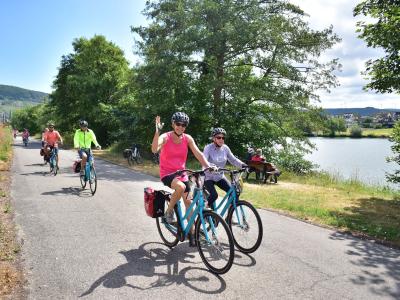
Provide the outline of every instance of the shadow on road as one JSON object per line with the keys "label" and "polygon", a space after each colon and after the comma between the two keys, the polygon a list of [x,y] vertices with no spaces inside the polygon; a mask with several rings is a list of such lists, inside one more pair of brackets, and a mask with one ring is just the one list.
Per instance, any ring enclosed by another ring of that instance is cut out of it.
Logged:
{"label": "shadow on road", "polygon": [[51,174],[50,174],[48,170],[46,168],[46,171],[39,171],[27,173],[22,173],[19,175],[28,176],[34,175],[49,176],[55,176]]}
{"label": "shadow on road", "polygon": [[78,187],[68,187],[66,188],[61,188],[60,190],[44,192],[40,195],[62,196],[67,195],[76,195],[80,197],[85,197],[83,198],[91,197],[93,196],[90,191],[90,190],[87,189],[83,190],[82,188]]}
{"label": "shadow on road", "polygon": [[[27,146],[25,147],[23,143],[22,144],[22,140],[21,142],[14,142],[13,145],[15,147],[21,147],[27,149],[40,149],[41,147],[41,143],[36,141],[29,142]],[[38,154],[39,156],[39,153]]]}
{"label": "shadow on road", "polygon": [[255,265],[256,265],[256,261],[251,255],[239,252],[238,250],[235,250],[234,260],[233,264],[236,265],[244,267],[251,267]]}
{"label": "shadow on road", "polygon": [[[140,290],[146,290],[173,285],[174,284],[178,285],[182,284],[198,292],[206,294],[218,294],[222,292],[226,289],[226,283],[222,277],[213,274],[204,268],[194,267],[185,267],[180,270],[180,265],[188,264],[193,265],[192,261],[186,260],[195,257],[191,252],[197,252],[197,248],[189,248],[184,244],[180,244],[172,250],[163,244],[159,243],[144,243],[138,249],[134,249],[127,251],[118,252],[126,257],[127,263],[121,265],[102,276],[93,283],[88,290],[81,294],[80,298],[90,294],[97,288],[102,285],[107,288],[118,288],[127,287]],[[155,279],[149,284],[143,280],[143,277]]]}
{"label": "shadow on road", "polygon": [[23,166],[45,166],[45,164],[43,163],[32,163],[34,164],[29,164]]}
{"label": "shadow on road", "polygon": [[[392,297],[395,299],[400,299],[400,250],[394,249],[363,240],[341,233],[333,233],[330,238],[336,240],[344,240],[349,241],[348,247],[352,248],[347,251],[346,254],[352,257],[351,263],[361,268],[362,268],[363,275],[353,275],[354,277],[350,280],[356,285],[367,285],[374,294],[385,297]],[[396,284],[396,286],[385,281],[384,277],[391,277]]]}

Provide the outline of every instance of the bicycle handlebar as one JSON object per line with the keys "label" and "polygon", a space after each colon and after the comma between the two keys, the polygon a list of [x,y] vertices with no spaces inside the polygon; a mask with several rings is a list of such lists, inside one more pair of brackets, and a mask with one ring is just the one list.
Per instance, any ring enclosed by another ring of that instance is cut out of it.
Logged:
{"label": "bicycle handlebar", "polygon": [[203,176],[205,175],[205,171],[209,171],[214,172],[212,171],[219,172],[228,172],[232,174],[236,174],[244,172],[247,168],[247,167],[242,168],[237,170],[232,170],[224,168],[220,168],[214,169],[214,167],[209,167],[202,170],[197,170],[185,169],[179,170],[175,172],[168,175],[166,176],[175,175],[181,175],[184,173],[189,173],[192,175],[199,175]]}
{"label": "bicycle handlebar", "polygon": [[232,170],[224,168],[219,168],[218,171],[224,172],[228,172],[234,174],[242,173],[242,172],[246,171],[247,167],[243,167],[243,168],[236,170]]}
{"label": "bicycle handlebar", "polygon": [[185,169],[179,170],[173,173],[169,174],[170,175],[182,175],[184,173],[189,173],[193,175],[205,175],[205,171],[210,171],[214,169],[213,167],[209,167],[202,170],[197,170]]}

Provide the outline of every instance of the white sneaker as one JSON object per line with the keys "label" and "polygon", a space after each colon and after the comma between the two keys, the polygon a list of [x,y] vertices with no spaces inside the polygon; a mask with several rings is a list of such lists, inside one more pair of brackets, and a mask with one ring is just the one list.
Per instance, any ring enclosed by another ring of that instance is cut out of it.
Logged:
{"label": "white sneaker", "polygon": [[176,222],[175,217],[173,209],[171,212],[166,211],[165,214],[164,218],[166,223],[172,224],[172,223]]}

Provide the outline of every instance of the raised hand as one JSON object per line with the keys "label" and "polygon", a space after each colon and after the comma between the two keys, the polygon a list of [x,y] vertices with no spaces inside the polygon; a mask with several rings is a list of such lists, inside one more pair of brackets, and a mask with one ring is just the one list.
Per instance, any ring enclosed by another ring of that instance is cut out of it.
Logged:
{"label": "raised hand", "polygon": [[160,116],[156,116],[155,123],[156,127],[156,131],[161,131],[162,127],[163,129],[164,123],[161,123],[161,119]]}

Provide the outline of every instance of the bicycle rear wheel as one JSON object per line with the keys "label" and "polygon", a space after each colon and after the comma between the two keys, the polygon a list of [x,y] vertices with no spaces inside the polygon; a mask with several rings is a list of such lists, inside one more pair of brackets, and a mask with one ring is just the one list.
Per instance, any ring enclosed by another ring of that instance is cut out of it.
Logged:
{"label": "bicycle rear wheel", "polygon": [[[175,226],[170,224],[166,224],[162,222],[162,217],[157,217],[156,220],[157,228],[161,238],[165,244],[166,245],[171,248],[177,245],[179,241],[178,234],[177,235],[178,230],[177,223]],[[177,220],[177,216],[176,209],[174,209],[175,217],[176,221]]]}
{"label": "bicycle rear wheel", "polygon": [[131,153],[127,158],[128,163],[131,167],[133,164],[133,159]]}
{"label": "bicycle rear wheel", "polygon": [[252,253],[258,249],[261,243],[263,235],[263,228],[261,219],[255,207],[250,203],[243,200],[237,201],[236,209],[231,205],[228,212],[227,221],[228,224],[232,233],[235,245],[241,252],[246,253]]}
{"label": "bicycle rear wheel", "polygon": [[90,171],[90,175],[89,182],[90,188],[92,195],[94,195],[97,189],[97,176],[95,170],[93,166],[91,166]]}
{"label": "bicycle rear wheel", "polygon": [[[231,231],[223,218],[214,212],[210,211],[203,211],[204,225],[198,217],[195,228],[195,239],[199,253],[204,263],[211,272],[218,274],[223,274],[229,271],[233,263],[234,257],[234,243]],[[204,228],[206,230],[210,240],[208,242],[204,232]]]}

